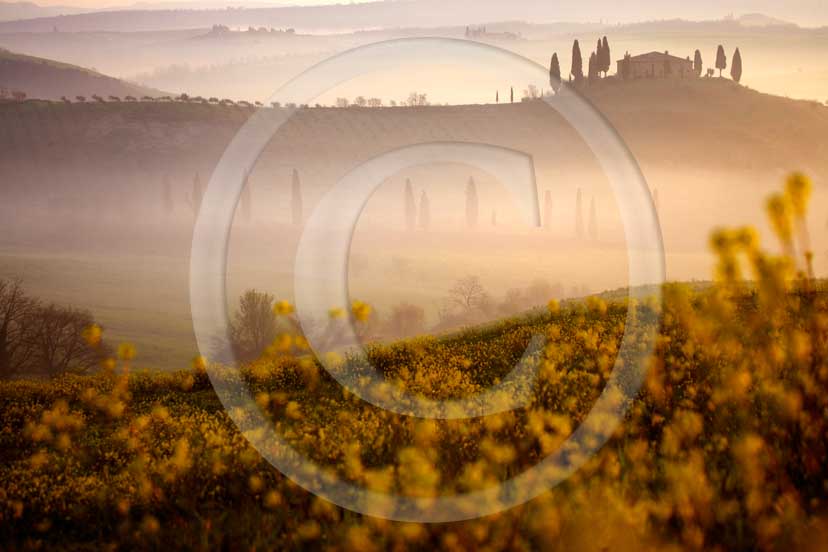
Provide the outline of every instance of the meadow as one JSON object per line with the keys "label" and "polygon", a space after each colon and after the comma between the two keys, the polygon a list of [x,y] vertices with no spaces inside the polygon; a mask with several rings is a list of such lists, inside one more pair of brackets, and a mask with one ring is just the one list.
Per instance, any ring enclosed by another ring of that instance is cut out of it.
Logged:
{"label": "meadow", "polygon": [[[532,399],[525,408],[473,420],[439,421],[401,416],[379,409],[344,391],[308,354],[306,340],[293,331],[292,305],[280,301],[273,308],[283,331],[263,356],[237,369],[214,366],[201,356],[177,373],[134,373],[135,348],[124,342],[95,375],[61,377],[48,381],[0,382],[0,540],[4,549],[187,549],[466,550],[819,549],[828,534],[825,501],[828,489],[828,397],[828,292],[812,273],[806,219],[810,181],[796,174],[766,204],[783,253],[774,255],[751,228],[719,229],[710,237],[717,267],[714,286],[665,285],[662,302],[594,298],[562,305],[552,300],[546,310],[453,334],[368,347],[368,355],[390,381],[430,398],[463,397],[497,382],[537,332],[547,338]],[[213,391],[207,373],[240,379],[282,438],[341,478],[380,491],[427,498],[486,488],[526,469],[556,450],[580,422],[606,384],[628,320],[660,314],[660,328],[643,387],[608,443],[565,483],[525,505],[480,519],[437,525],[395,522],[353,514],[303,490],[270,467],[235,427]],[[372,309],[360,302],[351,313],[357,325],[369,322]],[[102,338],[99,331],[87,332],[91,347]]]}

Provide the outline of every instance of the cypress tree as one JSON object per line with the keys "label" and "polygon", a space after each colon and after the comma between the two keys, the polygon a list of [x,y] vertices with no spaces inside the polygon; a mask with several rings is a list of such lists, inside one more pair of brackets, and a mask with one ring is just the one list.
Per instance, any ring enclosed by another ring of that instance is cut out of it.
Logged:
{"label": "cypress tree", "polygon": [[693,66],[697,77],[701,77],[703,70],[703,62],[701,52],[697,49],[695,53]]}
{"label": "cypress tree", "polygon": [[500,104],[499,103],[499,91],[496,91],[496,103]]}
{"label": "cypress tree", "polygon": [[542,223],[544,227],[548,229],[551,227],[552,215],[552,195],[550,190],[546,190],[544,197],[544,214]]}
{"label": "cypress tree", "polygon": [[570,76],[578,83],[583,80],[584,75],[583,70],[583,61],[578,39],[576,39],[573,44],[572,61]]}
{"label": "cypress tree", "polygon": [[510,103],[514,103],[514,89],[512,86],[510,89]]}
{"label": "cypress tree", "polygon": [[559,61],[557,53],[554,53],[551,59],[550,66],[550,85],[555,92],[560,91],[561,83],[561,73]]}
{"label": "cypress tree", "polygon": [[246,223],[250,223],[252,219],[252,211],[251,188],[249,182],[249,175],[246,175],[244,180],[241,198],[241,206],[242,218]]}
{"label": "cypress tree", "polygon": [[733,79],[736,83],[740,82],[742,75],[742,60],[739,48],[737,48],[732,58],[731,75]]}
{"label": "cypress tree", "polygon": [[590,56],[588,64],[588,78],[590,81],[598,79],[599,75],[597,59],[597,55],[593,52]]}
{"label": "cypress tree", "polygon": [[420,206],[419,220],[419,224],[420,228],[424,230],[428,230],[430,226],[431,219],[430,218],[430,205],[428,197],[424,189],[421,195]]}
{"label": "cypress tree", "polygon": [[201,182],[199,173],[197,172],[194,177],[192,195],[190,204],[193,211],[196,216],[198,215],[203,199],[204,194],[204,190],[203,186]]}
{"label": "cypress tree", "polygon": [[416,215],[417,217],[415,199],[412,184],[410,179],[406,179],[404,199],[405,214],[406,230],[413,231],[416,227]]}
{"label": "cypress tree", "polygon": [[165,214],[170,217],[174,211],[174,202],[171,182],[168,174],[165,174],[162,181],[162,194],[164,206]]}
{"label": "cypress tree", "polygon": [[596,58],[595,65],[596,63],[596,72],[600,78],[600,74],[603,70],[604,55],[603,50],[603,44],[601,39],[598,39],[597,43],[597,47],[595,52]]}
{"label": "cypress tree", "polygon": [[578,188],[576,196],[576,204],[575,208],[576,210],[575,231],[577,239],[582,239],[584,236],[584,229],[582,209],[582,193],[580,188]]}
{"label": "cypress tree", "polygon": [[612,66],[611,52],[607,37],[604,36],[602,45],[603,59],[602,68],[604,72],[606,77],[608,73]]}
{"label": "cypress tree", "polygon": [[479,210],[478,199],[476,184],[472,176],[470,177],[466,189],[466,224],[468,228],[473,229],[477,227]]}
{"label": "cypress tree", "polygon": [[300,226],[303,222],[303,203],[301,185],[299,174],[297,170],[293,168],[292,177],[291,207],[292,223],[295,226]]}
{"label": "cypress tree", "polygon": [[722,75],[723,70],[727,68],[727,60],[725,52],[723,46],[719,45],[718,47],[716,61],[716,67],[720,72],[720,78]]}
{"label": "cypress tree", "polygon": [[597,226],[596,209],[595,200],[593,196],[591,199],[590,206],[589,221],[588,230],[589,238],[594,241],[597,240]]}

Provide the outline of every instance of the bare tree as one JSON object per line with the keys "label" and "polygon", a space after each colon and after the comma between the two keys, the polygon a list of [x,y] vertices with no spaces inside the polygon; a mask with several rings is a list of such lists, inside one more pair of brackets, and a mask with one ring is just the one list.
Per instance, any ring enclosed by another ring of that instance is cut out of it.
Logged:
{"label": "bare tree", "polygon": [[423,333],[425,329],[425,313],[422,308],[408,303],[403,303],[393,308],[387,324],[387,331],[391,337],[397,338],[414,336]]}
{"label": "bare tree", "polygon": [[487,296],[486,292],[477,276],[470,275],[458,280],[449,291],[449,300],[452,305],[466,311],[471,311],[481,307],[485,301]]}
{"label": "bare tree", "polygon": [[0,280],[0,378],[6,379],[29,369],[32,358],[32,352],[25,342],[25,336],[37,305],[36,301],[26,296],[19,282]]}
{"label": "bare tree", "polygon": [[273,311],[274,297],[269,294],[250,289],[241,297],[239,306],[230,325],[230,339],[236,357],[240,360],[252,360],[259,356],[275,339],[277,330],[276,319]]}
{"label": "bare tree", "polygon": [[54,304],[36,310],[31,325],[31,330],[27,332],[26,346],[30,348],[34,369],[51,377],[66,373],[85,373],[100,363],[106,355],[106,347],[90,345],[84,337],[84,331],[95,324],[90,312],[59,306]]}

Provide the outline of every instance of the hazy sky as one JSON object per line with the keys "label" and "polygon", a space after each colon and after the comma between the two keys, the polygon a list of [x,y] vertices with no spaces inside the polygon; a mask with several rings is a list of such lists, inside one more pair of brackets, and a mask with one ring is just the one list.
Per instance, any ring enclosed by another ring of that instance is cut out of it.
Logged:
{"label": "hazy sky", "polygon": [[[121,6],[138,6],[145,5],[153,8],[164,5],[172,5],[178,7],[192,6],[194,8],[207,7],[245,6],[256,7],[298,5],[313,5],[359,3],[372,0],[307,0],[303,1],[291,0],[203,0],[199,1],[185,0],[151,0],[147,1],[129,0],[34,0],[33,3],[43,6],[64,6],[90,8],[105,8]],[[0,0],[1,4],[9,0]]]}

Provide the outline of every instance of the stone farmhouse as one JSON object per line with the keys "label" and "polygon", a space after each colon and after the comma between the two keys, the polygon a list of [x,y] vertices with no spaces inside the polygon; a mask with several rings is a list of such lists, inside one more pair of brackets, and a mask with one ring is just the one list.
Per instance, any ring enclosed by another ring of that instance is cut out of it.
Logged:
{"label": "stone farmhouse", "polygon": [[685,59],[671,55],[667,52],[653,52],[635,56],[626,55],[624,59],[617,61],[618,74],[621,78],[628,79],[655,78],[695,78],[696,74],[693,66],[693,62],[689,57]]}

